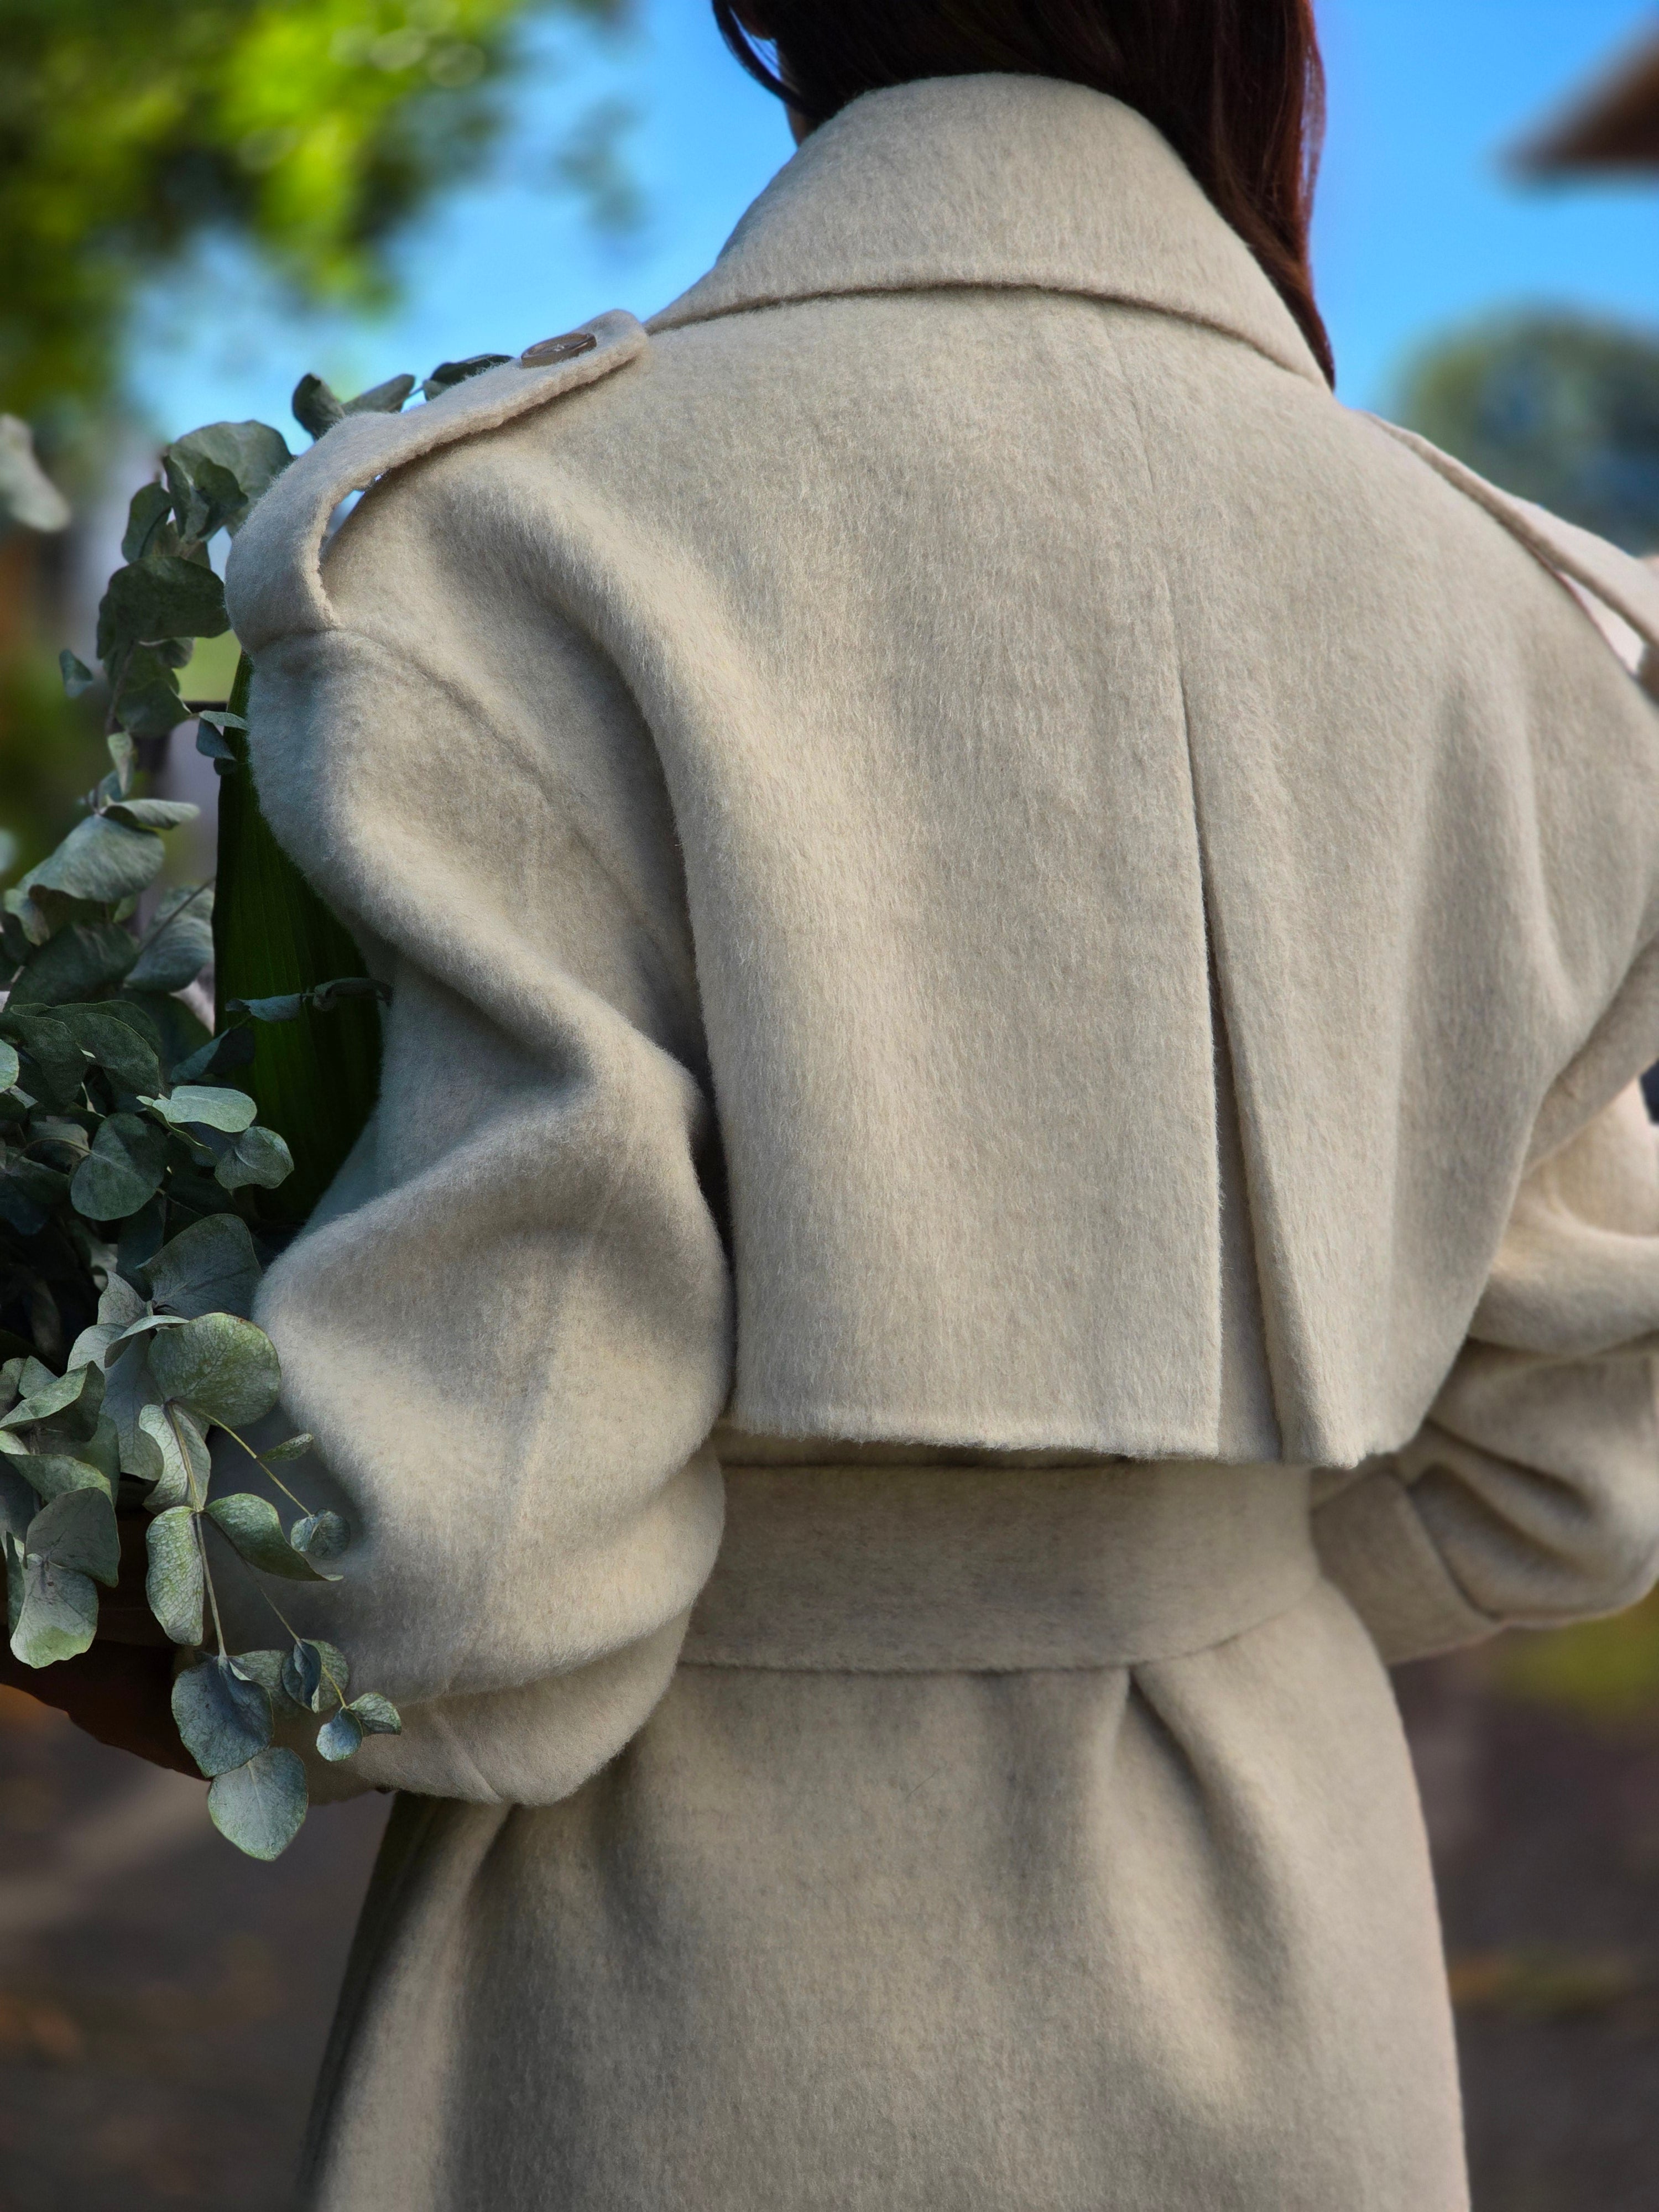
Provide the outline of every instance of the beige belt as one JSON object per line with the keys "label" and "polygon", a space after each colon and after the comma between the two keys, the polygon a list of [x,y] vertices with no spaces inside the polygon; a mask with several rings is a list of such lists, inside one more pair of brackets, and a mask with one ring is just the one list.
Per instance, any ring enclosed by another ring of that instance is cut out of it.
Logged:
{"label": "beige belt", "polygon": [[1309,1529],[1308,1473],[1279,1466],[1113,1462],[1092,1466],[994,1470],[975,1465],[726,1466],[726,1526],[719,1560],[692,1617],[682,1657],[684,1664],[824,1671],[1006,1671],[1121,1666],[1195,1653],[1260,1625],[1299,1602],[1319,1577]]}

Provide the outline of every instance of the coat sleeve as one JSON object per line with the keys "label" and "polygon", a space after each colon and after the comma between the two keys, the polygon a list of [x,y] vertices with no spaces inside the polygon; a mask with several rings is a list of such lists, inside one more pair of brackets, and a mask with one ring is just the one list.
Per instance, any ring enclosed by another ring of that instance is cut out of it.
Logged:
{"label": "coat sleeve", "polygon": [[[705,1443],[729,1388],[731,1303],[725,1248],[709,1200],[718,1158],[682,876],[668,801],[645,723],[603,653],[564,615],[525,563],[507,572],[398,481],[354,515],[326,562],[328,621],[260,639],[250,720],[260,796],[277,834],[354,931],[390,989],[380,1103],[318,1215],[267,1274],[256,1312],[283,1363],[283,1419],[316,1440],[290,1481],[308,1504],[337,1504],[353,1531],[338,1583],[283,1587],[280,1602],[295,1626],[343,1649],[357,1688],[383,1690],[404,1712],[403,1735],[372,1738],[347,1771],[359,1783],[488,1802],[550,1802],[576,1786],[638,1728],[672,1675],[686,1617],[720,1544],[722,1485]],[[246,1585],[231,1598],[238,1649],[277,1642]],[[216,1481],[241,1483],[246,1463],[216,1466]]]}
{"label": "coat sleeve", "polygon": [[1315,1539],[1327,1573],[1347,1595],[1390,1663],[1469,1644],[1508,1626],[1544,1627],[1617,1611],[1643,1596],[1659,1577],[1659,1419],[1656,1419],[1656,1359],[1659,1358],[1659,1152],[1639,1087],[1634,1085],[1526,1176],[1467,1343],[1419,1434],[1403,1449],[1335,1479],[1314,1515]]}

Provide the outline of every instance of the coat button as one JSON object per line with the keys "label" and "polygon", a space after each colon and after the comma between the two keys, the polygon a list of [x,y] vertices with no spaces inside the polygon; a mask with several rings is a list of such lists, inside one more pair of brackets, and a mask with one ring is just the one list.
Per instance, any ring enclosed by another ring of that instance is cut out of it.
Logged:
{"label": "coat button", "polygon": [[595,349],[598,340],[592,332],[577,331],[544,339],[526,349],[519,357],[521,366],[539,366],[574,358]]}

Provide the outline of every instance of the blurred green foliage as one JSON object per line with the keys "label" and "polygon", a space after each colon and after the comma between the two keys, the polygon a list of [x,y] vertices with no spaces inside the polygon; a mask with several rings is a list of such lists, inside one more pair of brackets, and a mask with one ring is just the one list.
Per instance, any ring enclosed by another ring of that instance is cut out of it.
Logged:
{"label": "blurred green foliage", "polygon": [[527,15],[556,11],[597,23],[620,18],[627,0],[0,0],[0,408],[40,422],[67,402],[99,403],[116,384],[118,337],[135,289],[207,232],[244,238],[308,298],[370,306],[389,291],[386,244],[435,191],[477,166],[501,120],[494,91],[512,62],[514,32]]}
{"label": "blurred green foliage", "polygon": [[1640,555],[1659,550],[1659,334],[1563,314],[1532,314],[1507,319],[1443,342],[1421,358],[1407,380],[1401,420],[1493,481]]}
{"label": "blurred green foliage", "polygon": [[1650,1726],[1659,1719],[1659,1592],[1623,1613],[1545,1632],[1516,1632],[1501,1638],[1492,1650],[1493,1680],[1508,1695],[1575,1712],[1604,1724]]}
{"label": "blurred green foliage", "polygon": [[106,766],[102,711],[93,700],[66,698],[56,658],[41,648],[0,654],[0,873],[9,877],[43,859],[77,817],[79,800],[98,781]]}

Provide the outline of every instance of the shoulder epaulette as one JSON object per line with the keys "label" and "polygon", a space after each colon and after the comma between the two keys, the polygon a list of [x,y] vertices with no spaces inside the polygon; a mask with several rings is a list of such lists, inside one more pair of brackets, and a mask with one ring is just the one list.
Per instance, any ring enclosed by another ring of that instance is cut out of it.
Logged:
{"label": "shoulder epaulette", "polygon": [[234,629],[250,655],[279,635],[331,627],[334,618],[322,580],[320,556],[331,518],[343,500],[398,468],[448,443],[495,428],[609,374],[639,356],[649,341],[634,316],[618,310],[597,317],[580,329],[531,347],[516,359],[470,378],[407,413],[348,415],[280,475],[256,506],[237,536],[227,569],[225,591]]}

